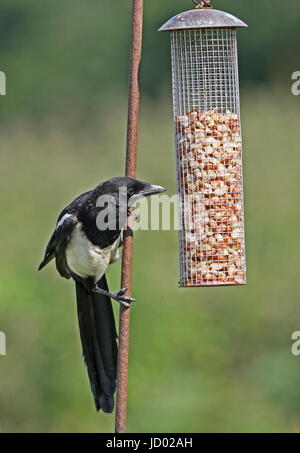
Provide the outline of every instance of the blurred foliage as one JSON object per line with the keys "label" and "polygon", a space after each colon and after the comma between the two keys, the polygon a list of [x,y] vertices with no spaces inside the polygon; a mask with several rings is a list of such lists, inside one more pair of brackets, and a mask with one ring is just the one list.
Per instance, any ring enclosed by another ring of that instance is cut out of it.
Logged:
{"label": "blurred foliage", "polygon": [[[290,94],[290,73],[298,69],[300,4],[298,0],[290,0],[286,9],[280,0],[244,1],[214,0],[215,7],[231,12],[248,22],[251,28],[239,32],[245,153],[245,180],[249,282],[245,288],[177,289],[177,232],[136,232],[133,293],[137,299],[132,315],[128,430],[139,432],[300,432],[299,358],[293,357],[290,350],[292,331],[300,330],[299,295],[299,184],[298,169],[300,164],[298,132],[299,100]],[[95,413],[82,358],[77,323],[73,284],[58,278],[53,265],[38,275],[36,270],[59,211],[78,194],[106,178],[123,173],[126,118],[126,100],[130,23],[130,2],[43,0],[2,0],[0,7],[0,68],[8,75],[7,95],[0,100],[1,126],[0,176],[1,180],[0,267],[0,327],[7,335],[7,357],[1,357],[0,432],[84,432],[113,431],[114,417]],[[153,1],[145,3],[144,57],[142,70],[143,96],[138,176],[168,187],[169,195],[175,192],[175,173],[171,106],[169,42],[167,36],[156,32],[159,26],[173,14],[192,7],[191,0]],[[118,289],[120,268],[117,263],[109,272],[110,287]]]}
{"label": "blurred foliage", "polygon": [[[91,0],[84,2],[80,0],[44,0],[40,2],[33,0],[2,0],[0,8],[0,69],[7,74],[9,95],[0,103],[1,117],[32,114],[39,115],[66,115],[74,117],[74,121],[92,117],[102,104],[104,96],[110,98],[116,90],[125,90],[127,86],[131,1],[118,0],[114,2]],[[298,65],[300,8],[299,0],[289,0],[288,7],[284,8],[282,0],[263,0],[258,2],[229,0],[214,0],[215,7],[233,13],[247,22],[251,28],[239,32],[240,42],[241,84],[255,84],[282,78],[296,70]],[[159,26],[176,13],[193,7],[192,0],[153,1],[145,3],[144,54],[142,69],[143,94],[157,96],[164,93],[170,78],[169,63],[169,41],[167,35],[157,33]]]}

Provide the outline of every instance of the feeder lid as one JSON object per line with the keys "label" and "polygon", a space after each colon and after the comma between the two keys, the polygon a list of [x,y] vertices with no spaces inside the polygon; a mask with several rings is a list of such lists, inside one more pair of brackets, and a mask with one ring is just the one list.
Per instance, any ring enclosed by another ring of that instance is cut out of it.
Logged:
{"label": "feeder lid", "polygon": [[208,28],[238,28],[245,27],[249,26],[239,19],[232,15],[223,11],[212,9],[194,9],[179,14],[175,16],[165,23],[158,31],[169,31],[189,29]]}

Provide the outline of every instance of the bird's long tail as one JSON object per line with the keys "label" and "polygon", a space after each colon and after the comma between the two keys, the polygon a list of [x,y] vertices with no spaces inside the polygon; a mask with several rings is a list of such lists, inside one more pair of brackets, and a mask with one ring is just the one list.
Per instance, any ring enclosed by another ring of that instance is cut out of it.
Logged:
{"label": "bird's long tail", "polygon": [[[114,410],[114,395],[116,387],[117,365],[117,336],[113,311],[111,301],[109,297],[101,294],[88,292],[80,283],[76,282],[76,287],[77,305],[79,325],[84,358],[86,364],[92,392],[94,396],[97,411],[101,409],[105,412],[110,413]],[[108,290],[108,289],[105,275],[98,284],[103,289]]]}

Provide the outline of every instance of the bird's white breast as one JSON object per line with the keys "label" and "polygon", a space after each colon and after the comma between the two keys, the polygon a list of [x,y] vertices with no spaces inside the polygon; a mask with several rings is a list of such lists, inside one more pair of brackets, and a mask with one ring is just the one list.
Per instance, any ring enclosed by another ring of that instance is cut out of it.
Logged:
{"label": "bird's white breast", "polygon": [[94,277],[97,282],[104,274],[110,262],[112,249],[115,251],[116,243],[103,249],[98,246],[93,245],[88,239],[82,229],[82,224],[78,223],[74,229],[71,239],[66,249],[66,260],[71,271],[82,278],[90,277]]}

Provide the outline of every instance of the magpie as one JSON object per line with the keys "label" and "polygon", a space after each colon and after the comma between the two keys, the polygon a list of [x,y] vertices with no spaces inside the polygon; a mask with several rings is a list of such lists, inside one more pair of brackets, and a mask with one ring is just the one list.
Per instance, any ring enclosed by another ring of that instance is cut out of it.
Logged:
{"label": "magpie", "polygon": [[59,215],[55,230],[52,235],[47,246],[44,258],[39,267],[39,271],[55,258],[57,271],[62,277],[74,280],[76,288],[77,310],[80,334],[84,359],[97,411],[101,409],[108,414],[114,410],[114,395],[116,388],[118,343],[111,298],[128,307],[134,299],[125,296],[126,287],[114,293],[109,291],[105,274],[109,265],[120,258],[119,248],[122,244],[122,232],[125,227],[131,206],[140,198],[166,191],[163,187],[140,181],[127,177],[114,177],[100,184],[94,189],[84,193],[71,202]]}

